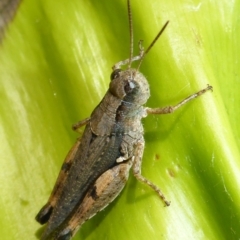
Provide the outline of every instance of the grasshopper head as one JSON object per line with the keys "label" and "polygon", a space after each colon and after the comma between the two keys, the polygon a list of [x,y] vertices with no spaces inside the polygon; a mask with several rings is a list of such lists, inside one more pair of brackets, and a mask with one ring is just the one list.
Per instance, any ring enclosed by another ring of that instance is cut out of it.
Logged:
{"label": "grasshopper head", "polygon": [[145,77],[140,72],[135,69],[130,68],[130,69],[125,70],[117,69],[112,72],[111,76],[111,80],[109,88],[110,93],[116,97],[126,102],[131,103],[135,105],[144,105],[150,96],[149,85]]}

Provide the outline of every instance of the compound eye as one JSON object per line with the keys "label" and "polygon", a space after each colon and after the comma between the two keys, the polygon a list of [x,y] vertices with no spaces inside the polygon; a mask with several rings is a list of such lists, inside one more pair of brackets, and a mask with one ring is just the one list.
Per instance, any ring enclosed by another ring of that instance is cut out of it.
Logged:
{"label": "compound eye", "polygon": [[124,87],[124,89],[127,94],[133,91],[133,90],[136,86],[137,85],[133,82],[135,81],[128,81]]}
{"label": "compound eye", "polygon": [[121,69],[117,69],[112,72],[110,77],[111,81],[119,77],[120,76],[120,72],[123,71]]}

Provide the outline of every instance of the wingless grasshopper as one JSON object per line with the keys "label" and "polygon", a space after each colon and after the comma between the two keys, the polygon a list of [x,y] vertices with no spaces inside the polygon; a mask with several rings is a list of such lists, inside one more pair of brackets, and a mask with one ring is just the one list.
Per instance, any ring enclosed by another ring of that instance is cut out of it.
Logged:
{"label": "wingless grasshopper", "polygon": [[[133,57],[133,38],[132,17],[130,5],[130,0],[128,0],[128,10],[130,30],[130,56],[129,58],[114,65],[109,88],[103,99],[95,109],[89,118],[79,122],[73,126],[74,131],[86,124],[84,132],[81,139],[79,138],[67,156],[63,164],[54,188],[48,201],[37,214],[36,219],[41,224],[47,223],[45,230],[41,238],[43,240],[68,240],[72,238],[83,223],[110,204],[120,193],[128,180],[129,171],[132,167],[133,174],[139,181],[144,183],[151,187],[159,196],[167,206],[170,205],[159,188],[150,181],[141,175],[141,165],[145,142],[143,137],[144,129],[140,120],[150,114],[166,114],[171,113],[193,99],[212,89],[209,85],[204,89],[188,97],[176,105],[162,108],[153,108],[143,107],[150,95],[148,82],[144,76],[139,71],[140,66],[145,56],[160,36],[168,24],[167,21],[145,52],[140,41],[140,52],[138,56]],[[130,68],[133,61],[139,61],[137,68]],[[122,70],[121,65],[127,65],[127,70]]]}

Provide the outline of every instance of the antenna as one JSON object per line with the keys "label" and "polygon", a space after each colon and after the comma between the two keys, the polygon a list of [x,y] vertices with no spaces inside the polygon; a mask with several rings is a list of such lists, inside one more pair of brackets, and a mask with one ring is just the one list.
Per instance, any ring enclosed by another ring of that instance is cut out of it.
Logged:
{"label": "antenna", "polygon": [[130,0],[127,1],[128,13],[129,26],[130,38],[130,53],[129,60],[128,69],[132,68],[131,67],[133,56],[133,31],[132,16],[130,1]]}
{"label": "antenna", "polygon": [[169,23],[169,21],[167,21],[161,29],[157,35],[149,46],[146,51],[143,51],[143,53],[140,59],[140,61],[136,69],[138,71],[142,63],[144,58],[146,55],[154,45],[165,29]]}
{"label": "antenna", "polygon": [[142,46],[142,41],[139,42],[139,47],[140,51],[139,55],[135,56],[133,56],[133,33],[132,14],[131,9],[130,0],[127,0],[128,12],[129,25],[130,39],[130,54],[129,58],[124,60],[117,63],[112,67],[113,71],[120,69],[121,66],[129,64],[128,65],[128,69],[132,68],[131,67],[132,62],[140,60],[139,61],[139,63],[136,69],[136,73],[138,71],[146,54],[147,54],[154,45],[163,32],[167,26],[169,22],[169,21],[166,22],[155,38],[149,46],[145,52]]}

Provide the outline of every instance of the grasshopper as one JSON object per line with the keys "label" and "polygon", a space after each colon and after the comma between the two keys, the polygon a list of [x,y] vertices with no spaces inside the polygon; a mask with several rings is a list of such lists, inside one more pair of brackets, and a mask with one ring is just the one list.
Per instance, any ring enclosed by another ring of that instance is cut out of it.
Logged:
{"label": "grasshopper", "polygon": [[[210,85],[196,93],[189,96],[174,106],[169,106],[162,108],[149,108],[143,106],[147,101],[150,96],[149,85],[147,80],[139,70],[141,64],[144,58],[166,28],[169,22],[167,21],[145,52],[140,41],[139,47],[140,51],[138,56],[133,56],[133,36],[132,17],[130,4],[130,0],[127,1],[130,31],[130,54],[129,58],[114,65],[109,88],[102,100],[92,113],[90,117],[73,125],[73,130],[78,130],[80,127],[85,126],[84,134],[79,138],[68,154],[62,166],[53,190],[48,201],[37,214],[36,219],[41,224],[47,224],[41,239],[44,240],[67,240],[71,239],[82,225],[85,222],[107,206],[118,196],[124,187],[129,177],[129,171],[131,168],[136,179],[150,186],[159,196],[168,207],[171,203],[166,200],[164,195],[158,187],[141,174],[141,166],[145,143],[143,135],[144,129],[140,120],[150,114],[167,114],[173,112],[185,104],[212,89]],[[139,61],[138,67],[135,69],[130,66],[135,61]],[[120,68],[124,65],[128,65],[126,71]]]}

